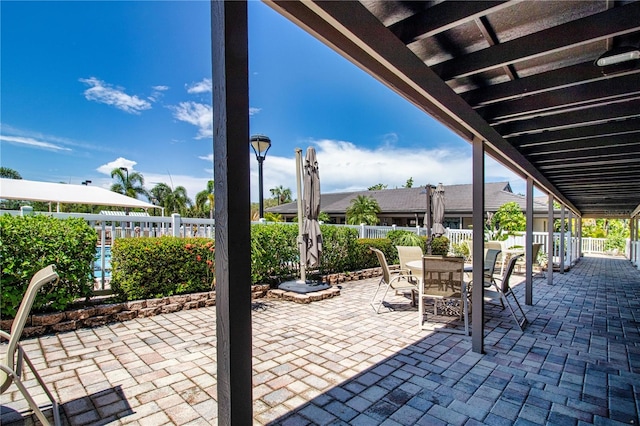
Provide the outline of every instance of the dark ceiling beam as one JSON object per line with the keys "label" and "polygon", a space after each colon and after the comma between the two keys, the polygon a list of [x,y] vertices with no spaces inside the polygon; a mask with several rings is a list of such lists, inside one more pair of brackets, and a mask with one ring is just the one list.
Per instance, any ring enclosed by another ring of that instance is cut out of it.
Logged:
{"label": "dark ceiling beam", "polygon": [[558,163],[563,163],[568,166],[575,163],[579,163],[584,161],[618,159],[624,159],[636,155],[640,156],[640,144],[635,144],[626,145],[623,150],[619,150],[607,148],[599,148],[587,149],[579,151],[569,151],[553,153],[549,153],[533,157],[532,160],[538,165]]}
{"label": "dark ceiling beam", "polygon": [[[490,46],[494,46],[500,43],[495,33],[491,27],[485,16],[481,16],[474,19],[474,21],[484,38]],[[510,80],[514,80],[517,79],[517,75],[512,65],[506,65],[502,67],[503,70]]]}
{"label": "dark ceiling beam", "polygon": [[561,89],[545,92],[515,100],[507,101],[482,107],[475,110],[490,123],[503,122],[532,118],[546,114],[553,114],[574,108],[586,105],[593,107],[607,104],[613,101],[625,98],[630,99],[640,97],[640,77],[636,74],[629,74],[622,77],[600,80],[576,86],[566,87]]}
{"label": "dark ceiling beam", "polygon": [[[568,67],[556,69],[506,82],[476,89],[460,94],[463,99],[472,106],[476,107],[509,100],[521,98],[552,90],[579,85],[590,82],[611,78],[603,75],[601,69],[595,66],[592,60]],[[640,69],[618,74],[617,77],[627,73],[640,73]]]}
{"label": "dark ceiling beam", "polygon": [[633,164],[640,163],[640,158],[620,158],[616,159],[599,160],[591,161],[579,161],[575,164],[571,164],[571,162],[563,162],[552,164],[543,164],[538,166],[539,169],[546,172],[546,171],[551,170],[565,169],[569,167],[574,167],[579,166],[580,168],[597,167],[611,165],[615,165],[617,166],[625,164]]}
{"label": "dark ceiling beam", "polygon": [[564,129],[553,131],[549,131],[533,134],[527,134],[519,136],[515,136],[507,139],[513,146],[520,148],[525,148],[541,146],[573,141],[587,141],[592,138],[607,137],[613,137],[628,134],[640,134],[640,118],[635,118],[622,121],[618,121],[576,128]]}
{"label": "dark ceiling beam", "polygon": [[542,146],[538,145],[531,147],[521,148],[521,152],[528,156],[534,157],[537,160],[540,156],[566,152],[577,153],[577,152],[599,148],[605,148],[610,151],[619,148],[627,147],[633,145],[640,145],[640,133],[628,133],[621,135],[611,136],[559,142],[551,144],[547,144]]}
{"label": "dark ceiling beam", "polygon": [[631,177],[638,176],[640,172],[640,165],[632,166],[625,164],[616,165],[612,165],[597,167],[594,166],[582,168],[578,167],[573,167],[560,170],[549,171],[547,174],[552,181],[562,181],[562,180],[575,178],[579,179],[585,176],[591,176],[595,177],[602,176],[603,179],[614,176],[627,176]]}
{"label": "dark ceiling beam", "polygon": [[457,57],[432,66],[431,69],[445,81],[475,74],[506,65],[520,62],[554,52],[640,30],[640,2],[635,2],[566,23],[511,40],[493,47],[488,48]]}
{"label": "dark ceiling beam", "polygon": [[559,188],[566,184],[583,183],[597,183],[605,181],[608,182],[627,182],[634,179],[638,176],[636,170],[635,172],[623,173],[617,172],[610,174],[600,172],[595,174],[587,175],[588,174],[577,175],[573,178],[569,176],[562,178],[554,178],[553,180],[556,186]]}
{"label": "dark ceiling beam", "polygon": [[423,11],[410,16],[389,26],[388,29],[402,41],[406,45],[422,39],[430,37],[452,28],[460,24],[471,20],[475,18],[512,5],[507,1],[471,1],[467,2],[442,2]]}
{"label": "dark ceiling beam", "polygon": [[541,117],[535,120],[510,122],[493,126],[496,130],[505,137],[514,136],[541,131],[559,130],[563,128],[578,127],[625,119],[640,117],[640,100],[636,99],[628,102],[624,102],[565,113]]}

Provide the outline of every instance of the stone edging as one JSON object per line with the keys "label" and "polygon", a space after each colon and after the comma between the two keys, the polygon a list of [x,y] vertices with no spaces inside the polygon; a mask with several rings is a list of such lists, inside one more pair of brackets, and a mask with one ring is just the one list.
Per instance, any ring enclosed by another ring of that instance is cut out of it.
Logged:
{"label": "stone edging", "polygon": [[[216,295],[215,291],[172,296],[160,298],[100,305],[98,304],[83,308],[58,313],[29,315],[23,333],[23,337],[31,337],[105,325],[109,323],[126,321],[136,318],[145,317],[214,305],[216,304]],[[271,290],[268,284],[252,285],[251,295],[252,299],[256,299],[265,297],[291,301],[298,303],[307,303],[334,297],[340,294],[339,288],[333,287],[319,292],[309,293],[305,295],[278,290]],[[344,282],[366,279],[381,275],[381,268],[374,268],[365,270],[343,274],[331,274],[325,277],[326,281],[332,285]],[[14,319],[0,321],[0,329],[8,331]]]}

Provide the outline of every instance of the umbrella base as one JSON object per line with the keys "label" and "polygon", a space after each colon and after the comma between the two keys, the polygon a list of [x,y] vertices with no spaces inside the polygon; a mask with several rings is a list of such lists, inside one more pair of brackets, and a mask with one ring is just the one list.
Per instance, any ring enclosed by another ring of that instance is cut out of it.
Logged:
{"label": "umbrella base", "polygon": [[278,287],[278,289],[283,290],[304,294],[312,292],[316,292],[328,289],[331,287],[330,284],[317,281],[312,281],[308,280],[304,283],[301,279],[296,281],[289,281],[281,283]]}

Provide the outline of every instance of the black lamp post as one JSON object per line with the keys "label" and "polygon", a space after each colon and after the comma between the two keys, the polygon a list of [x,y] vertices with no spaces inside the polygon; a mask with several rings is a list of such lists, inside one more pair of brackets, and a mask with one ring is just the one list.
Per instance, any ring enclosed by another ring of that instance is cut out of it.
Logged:
{"label": "black lamp post", "polygon": [[267,152],[271,145],[271,141],[269,137],[261,134],[251,136],[250,141],[252,147],[255,153],[259,166],[259,214],[260,218],[264,218],[263,184],[263,163],[266,157]]}

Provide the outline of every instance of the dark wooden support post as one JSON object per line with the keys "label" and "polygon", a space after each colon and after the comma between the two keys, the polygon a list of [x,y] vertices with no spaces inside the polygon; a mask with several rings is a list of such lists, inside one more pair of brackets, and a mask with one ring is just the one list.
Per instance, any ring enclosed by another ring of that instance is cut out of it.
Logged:
{"label": "dark wooden support post", "polygon": [[473,265],[473,270],[472,317],[472,348],[473,352],[480,353],[484,353],[484,288],[483,284],[484,278],[484,222],[485,218],[484,209],[484,141],[475,137],[472,143],[472,183],[473,193],[472,200],[473,212],[472,221],[473,229],[472,233],[473,247],[472,259]]}
{"label": "dark wooden support post", "polygon": [[215,191],[216,289],[217,376],[218,425],[252,425],[252,351],[251,296],[250,202],[248,56],[247,1],[215,1],[211,2],[212,57]]}
{"label": "dark wooden support post", "polygon": [[561,215],[560,224],[561,222],[560,231],[559,252],[559,256],[560,274],[564,274],[565,264],[565,251],[566,247],[565,240],[565,208],[564,203],[561,207]]}
{"label": "dark wooden support post", "polygon": [[554,224],[554,205],[553,207],[554,197],[550,192],[548,195],[548,211],[547,232],[548,236],[547,247],[548,260],[547,261],[547,283],[552,286],[553,283],[553,266],[554,244],[553,236]]}
{"label": "dark wooden support post", "polygon": [[525,287],[525,305],[532,305],[532,296],[533,286],[532,282],[533,268],[533,262],[536,260],[532,258],[533,234],[533,180],[531,177],[527,177],[526,182],[526,218],[525,241],[525,272],[526,276]]}

